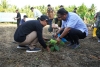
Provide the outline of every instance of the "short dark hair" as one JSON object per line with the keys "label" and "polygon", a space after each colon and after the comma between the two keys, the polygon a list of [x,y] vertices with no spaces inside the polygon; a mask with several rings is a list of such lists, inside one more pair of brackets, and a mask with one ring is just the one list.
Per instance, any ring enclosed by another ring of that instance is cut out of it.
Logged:
{"label": "short dark hair", "polygon": [[74,10],[77,10],[77,8],[74,8]]}
{"label": "short dark hair", "polygon": [[30,10],[34,9],[34,7],[31,7]]}
{"label": "short dark hair", "polygon": [[25,18],[27,18],[27,15],[22,16]]}
{"label": "short dark hair", "polygon": [[69,13],[68,12],[68,11],[63,8],[62,8],[58,10],[57,13],[58,14],[64,15]]}
{"label": "short dark hair", "polygon": [[40,19],[41,21],[45,20],[49,20],[48,16],[44,15],[41,15]]}
{"label": "short dark hair", "polygon": [[18,11],[18,9],[15,10]]}
{"label": "short dark hair", "polygon": [[47,7],[48,5],[48,7],[52,5],[48,4]]}
{"label": "short dark hair", "polygon": [[62,5],[60,5],[60,7],[65,7]]}

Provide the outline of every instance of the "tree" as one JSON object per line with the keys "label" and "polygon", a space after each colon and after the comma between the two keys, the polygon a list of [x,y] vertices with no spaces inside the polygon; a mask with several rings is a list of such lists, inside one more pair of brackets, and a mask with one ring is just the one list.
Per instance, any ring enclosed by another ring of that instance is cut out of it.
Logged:
{"label": "tree", "polygon": [[[89,23],[94,22],[94,18],[93,20],[96,8],[94,4],[92,4],[90,8],[86,8],[88,7],[83,3],[83,4],[77,7],[77,13],[81,18],[86,20],[88,24]],[[16,9],[18,9],[17,6],[13,5],[9,5],[7,1],[5,0],[1,0],[0,8],[0,12],[15,12]],[[22,13],[26,13],[26,15],[30,18],[34,17],[33,16],[33,13],[31,12],[30,7],[31,6],[27,5],[22,8],[18,10]],[[47,6],[42,5],[40,6],[33,6],[38,9],[44,14],[46,14],[47,8]],[[72,12],[76,6],[74,5],[73,5],[66,7],[64,5],[64,7],[67,11]],[[57,7],[53,7],[55,12],[55,17],[56,15],[57,10],[59,10],[59,6],[55,6]]]}
{"label": "tree", "polygon": [[2,9],[3,7],[3,11],[1,12],[4,12],[8,9],[9,5],[6,0],[1,0],[1,4],[0,5]]}
{"label": "tree", "polygon": [[84,20],[84,17],[88,10],[88,9],[84,4],[84,3],[80,6],[79,6],[77,11],[81,18]]}

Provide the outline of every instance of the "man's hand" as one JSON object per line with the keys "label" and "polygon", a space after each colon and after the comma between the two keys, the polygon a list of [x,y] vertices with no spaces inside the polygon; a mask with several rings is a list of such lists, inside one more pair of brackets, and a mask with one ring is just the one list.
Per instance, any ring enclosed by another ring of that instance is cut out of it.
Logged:
{"label": "man's hand", "polygon": [[62,40],[58,37],[56,40],[57,40],[57,44],[58,43]]}
{"label": "man's hand", "polygon": [[47,48],[46,48],[49,53],[50,51],[50,49],[47,45]]}

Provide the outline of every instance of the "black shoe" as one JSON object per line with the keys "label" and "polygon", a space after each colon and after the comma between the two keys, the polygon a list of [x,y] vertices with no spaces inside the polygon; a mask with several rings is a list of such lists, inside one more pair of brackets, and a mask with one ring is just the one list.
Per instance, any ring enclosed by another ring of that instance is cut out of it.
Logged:
{"label": "black shoe", "polygon": [[27,49],[29,47],[27,46],[18,45],[17,48],[20,49]]}

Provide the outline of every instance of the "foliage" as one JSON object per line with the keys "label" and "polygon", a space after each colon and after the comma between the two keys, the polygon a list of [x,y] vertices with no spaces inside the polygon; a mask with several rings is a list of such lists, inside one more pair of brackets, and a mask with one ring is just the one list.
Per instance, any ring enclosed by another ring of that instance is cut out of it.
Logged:
{"label": "foliage", "polygon": [[[51,51],[59,51],[60,49],[60,47],[58,45],[56,40],[52,39],[51,40],[47,42],[47,45],[50,47]],[[63,43],[61,40],[60,45],[64,45],[64,41]]]}
{"label": "foliage", "polygon": [[[74,5],[66,7],[65,5],[64,7],[67,11],[72,12],[73,11],[75,7],[77,8],[77,13],[82,19],[86,20],[87,23],[91,23],[94,22],[93,20],[96,8],[94,4],[93,3],[89,9],[83,2],[83,4],[77,7]],[[33,16],[33,14],[30,9],[31,6],[27,5],[22,8],[18,8],[17,6],[13,5],[9,5],[7,1],[5,0],[1,0],[0,8],[0,12],[15,12],[16,9],[20,9],[18,10],[22,13],[26,13],[29,18],[32,18]],[[33,6],[38,9],[44,14],[46,14],[47,8],[47,6],[42,5],[40,6]],[[57,12],[57,11],[59,8],[59,6],[55,6],[57,7],[53,7],[55,12]],[[56,16],[56,13],[55,14]],[[92,21],[93,22],[91,22],[91,21]]]}

